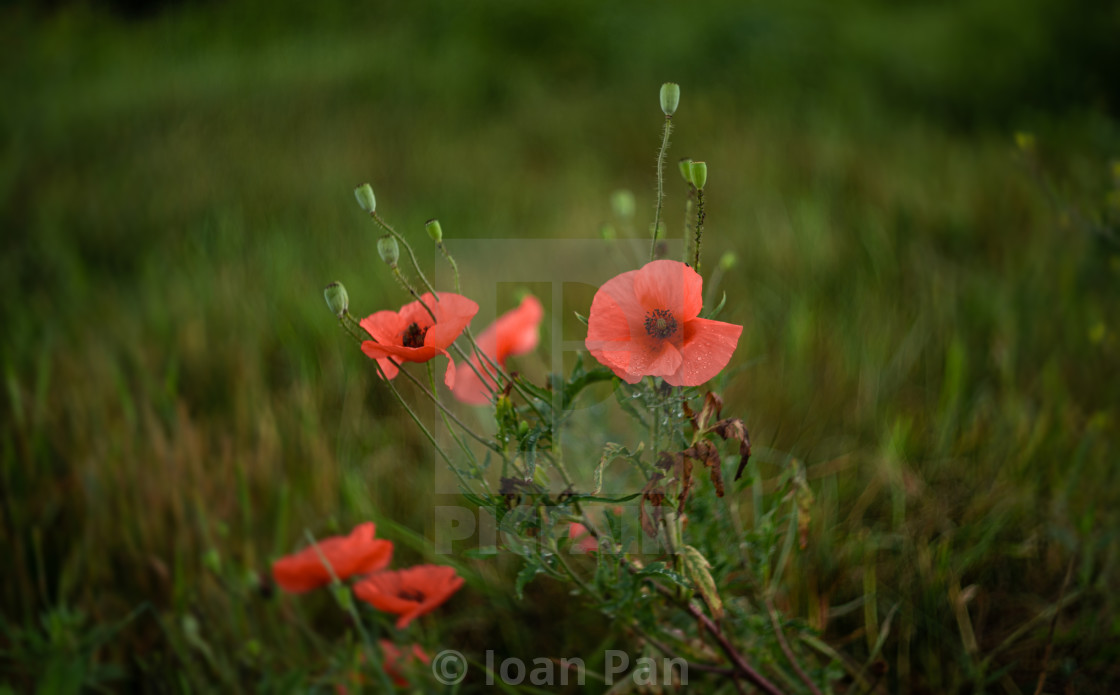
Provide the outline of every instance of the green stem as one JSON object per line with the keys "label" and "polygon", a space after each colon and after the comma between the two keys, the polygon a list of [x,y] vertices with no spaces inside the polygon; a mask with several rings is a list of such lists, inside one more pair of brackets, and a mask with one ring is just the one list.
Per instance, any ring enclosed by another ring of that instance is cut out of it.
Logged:
{"label": "green stem", "polygon": [[685,203],[684,226],[683,238],[684,240],[684,250],[682,260],[687,263],[689,258],[692,245],[691,226],[691,220],[695,187],[689,184],[689,191],[687,195]]}
{"label": "green stem", "polygon": [[395,237],[397,240],[407,251],[414,268],[423,283],[433,295],[437,301],[440,301],[435,289],[423,273],[419,265],[411,245],[397,232],[380,217],[376,212],[370,213],[373,220],[387,232]]}
{"label": "green stem", "polygon": [[669,147],[669,139],[672,128],[672,117],[667,115],[664,124],[661,146],[659,150],[657,162],[657,198],[655,208],[655,216],[653,225],[650,261],[655,259],[664,194],[663,168],[665,155]]}
{"label": "green stem", "polygon": [[[381,667],[382,662],[381,655],[375,648],[373,641],[367,631],[351,595],[347,595],[347,600],[338,599],[343,609],[349,613],[367,649],[369,656],[385,687],[392,687],[387,674]],[[344,586],[334,569],[323,553],[318,543],[309,529],[305,529],[305,534],[315,551],[320,561],[327,570],[331,578],[332,587],[336,588]]]}
{"label": "green stem", "polygon": [[[489,491],[490,489],[489,483],[481,473],[481,469],[476,457],[473,452],[459,436],[451,425],[450,421],[446,413],[441,409],[440,414],[445,426],[458,446],[463,451],[474,468],[476,474],[482,482],[484,487]],[[433,392],[437,391],[434,366],[432,361],[427,362],[429,381]]]}
{"label": "green stem", "polygon": [[703,228],[705,220],[704,200],[703,189],[697,189],[697,220],[695,236],[695,252],[693,268],[697,273],[700,273],[701,247]]}
{"label": "green stem", "polygon": [[433,321],[437,321],[436,317],[432,309],[424,301],[421,296],[403,275],[398,267],[394,265],[392,269],[395,278],[398,282],[427,312]]}
{"label": "green stem", "polygon": [[[468,491],[474,491],[458,469],[454,466],[453,462],[415,412],[408,404],[398,390],[392,380],[388,378],[380,364],[374,359],[374,366],[381,380],[388,386],[399,403],[403,407],[443,459],[448,466]],[[400,368],[400,364],[389,357],[390,362],[409,378],[441,407],[443,407],[426,388],[408,372]],[[495,445],[481,438],[460,422],[459,425],[468,433],[490,448],[499,451]],[[360,343],[362,340],[350,326],[340,319],[340,322],[350,335]],[[353,321],[353,317],[346,313],[345,317]]]}
{"label": "green stem", "polygon": [[437,247],[441,252],[443,256],[451,266],[453,272],[454,284],[455,290],[457,294],[461,294],[460,281],[458,267],[456,262],[447,249],[442,241],[437,243]]}

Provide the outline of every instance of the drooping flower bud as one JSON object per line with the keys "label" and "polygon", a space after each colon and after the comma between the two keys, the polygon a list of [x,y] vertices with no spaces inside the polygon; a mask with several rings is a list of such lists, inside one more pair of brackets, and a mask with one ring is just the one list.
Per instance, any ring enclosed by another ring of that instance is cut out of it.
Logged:
{"label": "drooping flower bud", "polygon": [[366,212],[370,214],[374,213],[376,209],[376,201],[374,193],[370,184],[366,183],[354,188],[355,197],[360,207]]}
{"label": "drooping flower bud", "polygon": [[432,218],[425,223],[425,229],[429,236],[436,244],[440,244],[442,241],[442,230],[438,219]]}
{"label": "drooping flower bud", "polygon": [[691,184],[693,183],[690,168],[693,160],[689,157],[686,157],[679,160],[679,170],[685,182]]}
{"label": "drooping flower bud", "polygon": [[668,82],[661,85],[660,96],[660,104],[663,111],[666,116],[672,116],[677,109],[680,97],[680,91],[679,84]]}
{"label": "drooping flower bud", "polygon": [[390,235],[385,235],[379,238],[377,246],[379,254],[383,261],[391,268],[396,268],[399,258],[399,247],[398,243],[394,237]]}
{"label": "drooping flower bud", "polygon": [[706,162],[691,162],[689,165],[690,176],[692,184],[699,190],[703,190],[707,179],[707,167]]}
{"label": "drooping flower bud", "polygon": [[348,311],[348,294],[344,286],[339,282],[332,282],[324,288],[324,297],[329,308],[337,317],[341,318]]}
{"label": "drooping flower bud", "polygon": [[614,192],[611,196],[611,205],[614,212],[617,217],[624,220],[629,220],[634,216],[636,207],[635,199],[633,193],[628,190],[622,189]]}

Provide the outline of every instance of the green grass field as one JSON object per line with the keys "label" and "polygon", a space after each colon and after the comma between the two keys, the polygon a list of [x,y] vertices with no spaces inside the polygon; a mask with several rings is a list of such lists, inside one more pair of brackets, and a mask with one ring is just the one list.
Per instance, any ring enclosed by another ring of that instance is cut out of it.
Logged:
{"label": "green grass field", "polygon": [[[704,8],[579,1],[558,6],[316,3],[287,8],[252,2],[167,7],[137,18],[77,5],[1,8],[0,279],[4,391],[0,403],[0,547],[11,560],[0,587],[0,692],[108,690],[305,692],[329,682],[352,629],[328,596],[276,596],[266,589],[270,561],[304,544],[305,529],[323,537],[372,518],[406,562],[432,559],[433,508],[457,498],[434,494],[432,451],[322,304],[322,286],[344,281],[356,315],[405,302],[377,255],[375,230],[353,202],[352,187],[371,181],[381,214],[423,246],[423,221],[438,214],[451,250],[456,239],[595,238],[611,219],[611,192],[634,190],[641,228],[652,220],[659,84],[672,79],[683,86],[670,162],[686,154],[710,163],[705,264],[735,251],[723,319],[745,325],[725,400],[749,426],[763,472],[794,456],[805,464],[815,498],[807,549],[793,554],[782,583],[781,608],[875,680],[880,693],[1032,692],[1045,671],[1044,692],[1108,693],[1120,688],[1120,441],[1120,267],[1117,81],[1119,14],[1086,1],[1079,10],[988,0],[967,6],[718,2]],[[511,591],[516,562],[455,557],[469,584],[425,629],[443,644],[526,656],[588,654],[629,639],[548,579],[533,582],[520,602]],[[669,186],[668,229],[678,234],[683,189]],[[1016,146],[1016,131],[1035,133],[1034,155]]]}

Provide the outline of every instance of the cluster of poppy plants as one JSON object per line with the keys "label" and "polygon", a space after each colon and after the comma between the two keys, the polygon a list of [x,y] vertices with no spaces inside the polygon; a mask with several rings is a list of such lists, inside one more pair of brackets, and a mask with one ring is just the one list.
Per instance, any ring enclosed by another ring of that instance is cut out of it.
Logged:
{"label": "cluster of poppy plants", "polygon": [[[459,293],[458,268],[444,246],[438,221],[430,220],[425,229],[454,269],[456,292],[438,291],[425,279],[407,242],[377,215],[373,190],[367,183],[354,190],[358,203],[386,233],[378,242],[379,254],[414,299],[397,310],[379,310],[358,321],[349,314],[345,288],[334,282],[324,291],[328,305],[376,366],[380,378],[392,382],[408,363],[430,363],[438,357],[448,359],[442,381],[454,398],[471,406],[498,405],[501,412],[502,380],[514,382],[504,371],[508,359],[537,349],[544,310],[541,301],[529,294],[475,338],[468,328],[480,309],[477,302]],[[704,285],[699,268],[706,164],[682,161],[681,171],[698,205],[693,264],[661,258],[607,280],[595,293],[588,315],[585,347],[592,357],[627,384],[637,384],[646,376],[673,387],[697,387],[716,377],[730,361],[742,332],[741,326],[701,317]],[[388,571],[393,549],[392,542],[376,538],[373,522],[358,525],[350,535],[328,538],[273,563],[273,578],[283,590],[299,593],[351,578],[353,595],[378,610],[396,615],[398,630],[447,601],[464,584],[453,568],[429,564]],[[744,463],[750,446],[740,420],[719,420],[719,399],[708,393],[703,410],[696,415],[684,404],[695,431],[692,448],[676,453],[661,452],[657,470],[642,492],[642,527],[654,537],[667,493],[667,475],[680,482],[678,514],[682,520],[694,459],[711,469],[718,494],[722,495],[718,451],[705,437],[738,438]],[[405,650],[384,639],[381,644],[385,670],[396,684],[403,684],[398,668],[410,660],[431,661],[417,644]],[[666,84],[660,96],[667,123],[658,162],[658,202],[651,259],[656,257],[662,161],[679,95],[676,85]],[[597,552],[600,546],[593,529],[574,521],[569,526],[569,538],[582,552]],[[427,291],[421,294],[400,274],[398,241],[405,246]],[[435,371],[428,365],[432,389],[424,392],[446,413],[436,394]],[[474,351],[463,351],[454,344],[465,333]],[[530,467],[523,482],[528,484],[534,476]],[[713,412],[718,422],[708,427]],[[407,370],[404,376],[420,384]],[[404,405],[394,385],[388,384]],[[496,451],[500,449],[475,436]]]}
{"label": "cluster of poppy plants", "polygon": [[[397,615],[396,627],[403,630],[415,619],[434,610],[448,600],[465,582],[452,567],[433,565],[418,565],[399,570],[387,570],[393,554],[393,542],[376,538],[376,525],[370,521],[356,526],[349,535],[326,538],[304,549],[276,560],[271,568],[276,585],[291,593],[303,593],[331,584],[336,578],[339,582],[355,578],[352,589],[356,597],[381,611]],[[428,655],[417,645],[413,645],[407,653],[388,640],[381,640],[386,672],[398,685],[403,682],[397,667],[404,660],[415,658],[425,663],[429,662]]]}
{"label": "cluster of poppy plants", "polygon": [[[672,386],[699,386],[714,377],[727,365],[737,345],[743,327],[701,317],[703,281],[700,275],[685,263],[673,260],[655,260],[636,270],[625,272],[605,282],[595,294],[589,314],[586,346],[593,357],[631,385],[645,376],[659,377]],[[471,370],[457,370],[448,350],[479,310],[476,302],[455,293],[443,292],[436,297],[429,293],[395,311],[378,311],[359,322],[371,338],[360,345],[365,354],[379,363],[386,378],[394,379],[402,362],[424,363],[440,355],[449,357],[443,381],[460,401],[477,405],[488,403],[494,382],[484,359],[471,358]],[[498,318],[476,341],[482,354],[504,368],[507,357],[532,351],[537,345],[543,310],[540,301],[530,295],[515,309]]]}

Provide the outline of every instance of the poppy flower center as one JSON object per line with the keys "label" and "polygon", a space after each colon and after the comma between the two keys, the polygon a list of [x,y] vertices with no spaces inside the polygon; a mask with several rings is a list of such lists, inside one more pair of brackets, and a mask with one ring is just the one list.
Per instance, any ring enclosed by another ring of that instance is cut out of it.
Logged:
{"label": "poppy flower center", "polygon": [[416,348],[423,347],[427,328],[421,328],[416,322],[412,322],[405,330],[402,336],[402,345],[405,347]]}
{"label": "poppy flower center", "polygon": [[411,589],[403,589],[398,594],[399,598],[420,603],[422,603],[425,598],[425,594],[419,590]]}
{"label": "poppy flower center", "polygon": [[644,324],[647,334],[655,338],[664,339],[676,334],[678,327],[678,323],[669,310],[663,309],[656,309],[647,313]]}

